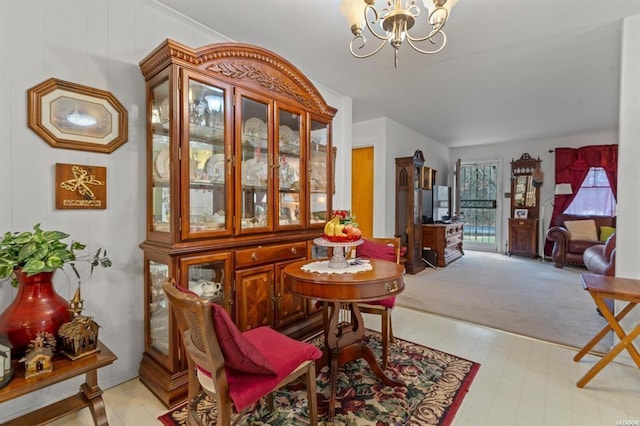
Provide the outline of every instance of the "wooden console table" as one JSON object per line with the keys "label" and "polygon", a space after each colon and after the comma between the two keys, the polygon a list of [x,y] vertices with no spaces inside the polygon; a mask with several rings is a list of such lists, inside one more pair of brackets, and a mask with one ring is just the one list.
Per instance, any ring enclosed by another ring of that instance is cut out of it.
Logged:
{"label": "wooden console table", "polygon": [[[633,344],[634,339],[640,335],[640,323],[636,324],[632,331],[627,334],[621,327],[619,323],[640,301],[640,280],[590,274],[581,274],[583,288],[589,292],[602,315],[609,323],[593,339],[589,341],[581,351],[574,357],[574,361],[579,361],[604,337],[613,329],[620,341],[581,378],[577,383],[578,388],[583,388],[589,381],[624,349],[626,349],[637,366],[640,368],[640,355]],[[615,317],[607,307],[604,298],[629,302]]]}
{"label": "wooden console table", "polygon": [[85,383],[82,384],[78,393],[62,400],[4,423],[0,426],[11,425],[40,425],[56,420],[89,406],[95,426],[108,425],[104,402],[102,398],[102,391],[97,382],[97,369],[112,364],[117,358],[103,343],[99,342],[98,347],[100,352],[72,361],[60,354],[56,354],[53,359],[53,371],[45,375],[25,379],[24,365],[16,360],[13,361],[14,375],[10,383],[0,390],[0,403],[37,391],[51,385],[85,374]]}
{"label": "wooden console table", "polygon": [[422,244],[423,248],[428,248],[436,252],[437,256],[436,261],[437,266],[444,267],[450,263],[460,258],[464,255],[463,248],[463,232],[464,224],[460,222],[448,224],[426,224],[422,225]]}

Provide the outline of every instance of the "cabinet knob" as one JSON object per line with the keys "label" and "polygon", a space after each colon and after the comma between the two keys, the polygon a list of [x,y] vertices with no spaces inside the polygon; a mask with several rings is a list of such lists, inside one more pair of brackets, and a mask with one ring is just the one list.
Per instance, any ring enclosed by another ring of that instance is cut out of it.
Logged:
{"label": "cabinet knob", "polygon": [[290,252],[290,253],[294,255],[297,254],[297,248],[295,247],[291,247]]}
{"label": "cabinet knob", "polygon": [[251,259],[254,261],[257,261],[258,259],[258,254],[255,252],[254,251],[251,255]]}
{"label": "cabinet knob", "polygon": [[385,283],[385,288],[388,292],[392,293],[397,291],[398,289],[398,283],[395,279],[392,283]]}

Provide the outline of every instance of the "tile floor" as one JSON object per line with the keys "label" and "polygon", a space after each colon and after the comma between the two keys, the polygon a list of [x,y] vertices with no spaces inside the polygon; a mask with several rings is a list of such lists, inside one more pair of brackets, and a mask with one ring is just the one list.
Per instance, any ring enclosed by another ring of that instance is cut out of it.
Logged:
{"label": "tile floor", "polygon": [[[637,368],[615,362],[607,366],[583,389],[577,388],[575,384],[598,358],[587,355],[579,364],[573,361],[575,350],[445,318],[397,307],[393,314],[394,333],[398,337],[445,351],[481,364],[480,369],[454,420],[453,426],[562,425],[640,425],[640,372]],[[110,426],[135,426],[158,425],[157,417],[166,411],[165,407],[136,379],[105,391],[104,397]],[[53,425],[92,425],[90,412],[86,409],[58,421]],[[366,316],[365,322],[371,329],[379,329],[378,318]]]}

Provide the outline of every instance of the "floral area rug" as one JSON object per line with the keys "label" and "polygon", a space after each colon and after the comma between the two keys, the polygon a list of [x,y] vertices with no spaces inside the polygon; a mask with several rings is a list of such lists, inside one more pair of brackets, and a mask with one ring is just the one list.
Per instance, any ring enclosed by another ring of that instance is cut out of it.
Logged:
{"label": "floral area rug", "polygon": [[[382,385],[364,360],[356,360],[342,366],[338,377],[336,406],[335,425],[449,425],[479,368],[479,364],[430,348],[396,338],[394,344],[390,345],[390,354],[386,374],[407,385],[402,387],[393,387]],[[274,399],[276,409],[271,411],[265,397],[258,402],[253,409],[241,419],[240,424],[259,425],[292,425],[308,424],[306,389],[303,385],[298,392],[285,388],[277,392]],[[325,423],[328,409],[329,383],[328,370],[325,366],[317,377],[318,411],[320,425]],[[169,426],[186,424],[187,415],[186,402],[158,418],[162,423]],[[197,408],[202,424],[215,425],[215,401],[205,398]],[[381,355],[381,342],[379,333],[367,330],[363,339],[373,351],[378,360]],[[321,348],[323,339],[319,336],[310,341]]]}

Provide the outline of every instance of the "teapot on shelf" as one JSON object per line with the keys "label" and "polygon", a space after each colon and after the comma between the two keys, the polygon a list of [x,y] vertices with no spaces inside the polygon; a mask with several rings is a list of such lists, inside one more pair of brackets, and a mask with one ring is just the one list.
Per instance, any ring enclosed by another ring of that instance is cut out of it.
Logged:
{"label": "teapot on shelf", "polygon": [[218,282],[202,280],[199,283],[201,292],[201,296],[210,299],[215,299],[219,297],[222,291],[222,283]]}
{"label": "teapot on shelf", "polygon": [[220,277],[218,278],[214,276],[213,279],[217,281],[210,280],[200,279],[194,282],[192,281],[190,286],[194,292],[196,292],[200,296],[212,300],[218,299],[223,296],[224,290],[224,270],[220,269],[219,272]]}

